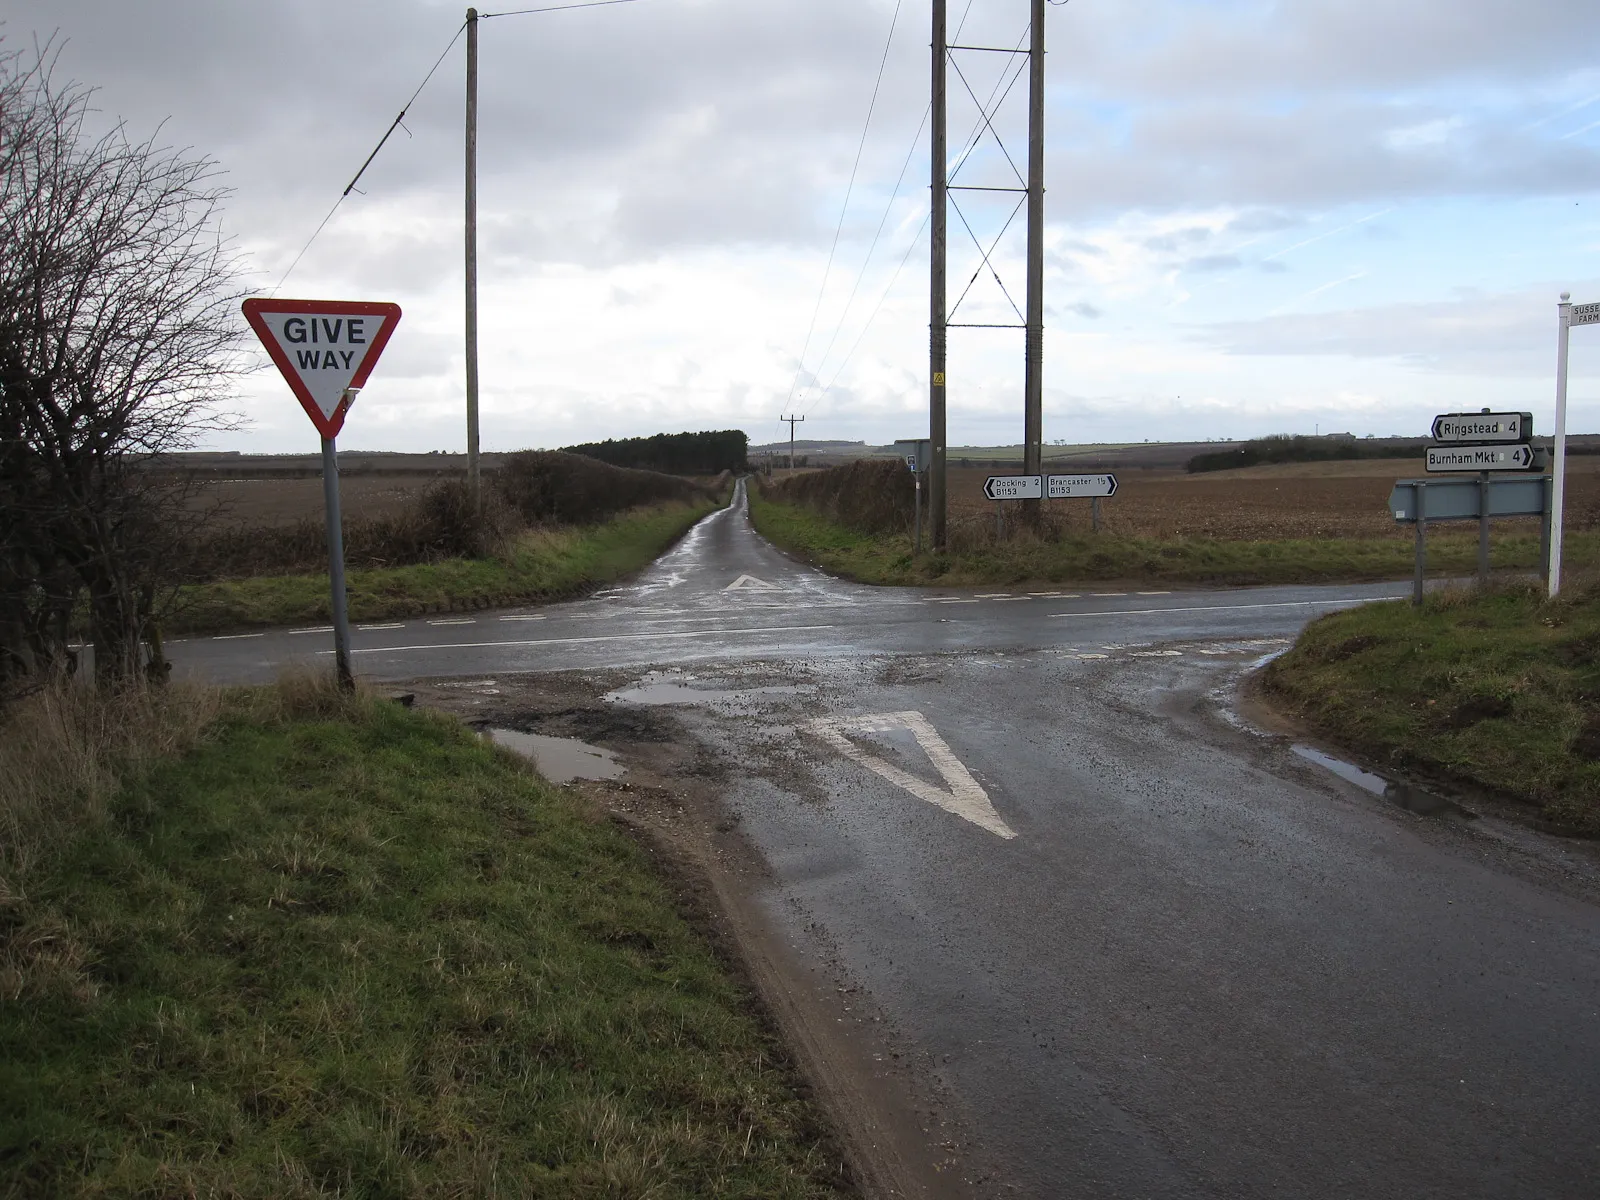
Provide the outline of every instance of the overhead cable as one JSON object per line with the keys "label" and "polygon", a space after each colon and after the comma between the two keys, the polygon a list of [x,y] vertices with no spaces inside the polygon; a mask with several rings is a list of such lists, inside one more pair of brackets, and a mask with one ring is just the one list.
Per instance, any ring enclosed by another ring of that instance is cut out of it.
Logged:
{"label": "overhead cable", "polygon": [[896,0],[896,4],[861,136],[859,142],[821,284],[791,386],[789,401],[793,400],[795,390],[798,385],[823,300],[842,231],[859,166],[886,68],[887,61],[903,0]]}
{"label": "overhead cable", "polygon": [[396,128],[400,127],[411,106],[417,99],[459,39],[466,26],[464,20],[416,89],[405,103],[399,113],[343,191],[269,294],[275,294],[282,286],[365,173]]}
{"label": "overhead cable", "polygon": [[486,19],[562,11],[607,6],[637,2],[637,0],[586,0],[586,2],[539,7],[503,12],[479,14],[480,19]]}

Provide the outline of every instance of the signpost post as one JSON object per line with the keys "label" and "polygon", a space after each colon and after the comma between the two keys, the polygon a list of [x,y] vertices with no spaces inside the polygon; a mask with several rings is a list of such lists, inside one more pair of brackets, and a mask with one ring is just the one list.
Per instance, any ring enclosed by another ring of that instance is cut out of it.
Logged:
{"label": "signpost post", "polygon": [[894,444],[897,452],[901,454],[913,475],[914,485],[914,553],[920,554],[922,539],[922,487],[923,475],[929,470],[932,458],[931,439],[897,439]]}
{"label": "signpost post", "polygon": [[244,301],[243,313],[321,436],[335,652],[340,687],[353,688],[338,481],[336,439],[351,405],[366,382],[401,317],[397,304],[374,302],[282,300],[255,298]]}
{"label": "signpost post", "polygon": [[1555,424],[1551,494],[1549,555],[1547,562],[1549,598],[1559,595],[1562,552],[1565,487],[1565,461],[1569,331],[1572,326],[1600,324],[1600,303],[1571,304],[1570,293],[1562,292],[1558,306],[1558,344]]}

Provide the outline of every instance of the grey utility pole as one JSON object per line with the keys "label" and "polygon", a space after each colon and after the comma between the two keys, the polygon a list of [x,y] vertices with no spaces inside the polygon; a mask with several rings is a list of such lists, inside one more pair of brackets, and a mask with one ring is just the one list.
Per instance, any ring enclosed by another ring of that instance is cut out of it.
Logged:
{"label": "grey utility pole", "polygon": [[790,426],[789,470],[793,471],[795,464],[795,435],[794,428],[797,423],[804,423],[805,416],[792,416],[786,417],[780,416],[780,422],[787,422]]}
{"label": "grey utility pole", "polygon": [[465,352],[467,429],[468,487],[474,511],[481,511],[479,456],[479,413],[477,277],[477,170],[478,10],[469,7],[466,17],[465,237]]}
{"label": "grey utility pole", "polygon": [[932,0],[931,159],[929,433],[930,437],[929,490],[930,543],[935,553],[943,552],[947,546],[946,427],[946,373],[947,323],[946,265],[947,249],[947,99],[946,94],[947,0]]}
{"label": "grey utility pole", "polygon": [[[1025,343],[1025,401],[1024,474],[1040,474],[1042,469],[1043,290],[1044,105],[1045,79],[1045,0],[1032,0],[1028,136],[1026,320]],[[1028,501],[1026,506],[1037,513],[1040,501]]]}

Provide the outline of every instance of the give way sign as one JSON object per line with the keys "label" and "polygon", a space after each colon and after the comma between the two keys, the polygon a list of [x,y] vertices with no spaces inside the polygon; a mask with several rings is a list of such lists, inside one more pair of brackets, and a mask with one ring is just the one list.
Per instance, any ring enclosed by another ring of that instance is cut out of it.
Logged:
{"label": "give way sign", "polygon": [[398,304],[381,302],[252,299],[243,302],[244,314],[320,434],[329,440],[337,437],[355,392],[363,387],[402,314]]}

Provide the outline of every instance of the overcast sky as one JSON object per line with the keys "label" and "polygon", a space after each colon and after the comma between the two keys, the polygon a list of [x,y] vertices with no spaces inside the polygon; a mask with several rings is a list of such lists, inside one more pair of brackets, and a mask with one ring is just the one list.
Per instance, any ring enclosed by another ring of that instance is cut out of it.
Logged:
{"label": "overcast sky", "polygon": [[[1552,425],[1556,295],[1600,301],[1600,3],[1583,0],[1074,0],[1048,9],[1045,439],[1071,442],[1251,436],[1280,431],[1423,435],[1433,413],[1491,405],[1533,410],[1538,432]],[[779,412],[806,413],[803,436],[879,441],[926,434],[929,0],[739,0],[640,0],[611,7],[486,19],[481,26],[480,233],[483,445],[503,450],[684,429],[743,427],[759,443],[784,435]],[[462,22],[463,6],[421,0],[0,0],[9,45],[60,33],[62,74],[95,86],[103,112],[219,160],[234,190],[226,225],[254,268],[248,287],[271,290]],[[458,40],[377,160],[284,285],[280,296],[398,301],[406,315],[340,440],[346,449],[462,449],[462,136],[464,45]],[[1021,331],[952,330],[949,363],[951,444],[1015,443],[1022,429]],[[1016,184],[1005,157],[987,136],[963,157],[983,99],[1009,78],[1005,55],[959,53],[951,75],[950,150],[962,184]],[[316,435],[276,376],[261,372],[242,384],[236,405],[252,424],[216,446],[265,452],[314,450]],[[950,215],[951,302],[977,276],[954,321],[1016,320],[956,213]],[[1027,29],[1028,0],[949,0],[962,43],[1016,47]],[[1574,333],[1572,428],[1600,431],[1600,329]],[[960,193],[965,221],[988,246],[1017,198]],[[1025,169],[1025,75],[993,120],[1018,167]],[[1023,305],[1021,216],[995,255],[1002,282]],[[871,124],[862,132],[886,45],[887,61]]]}

